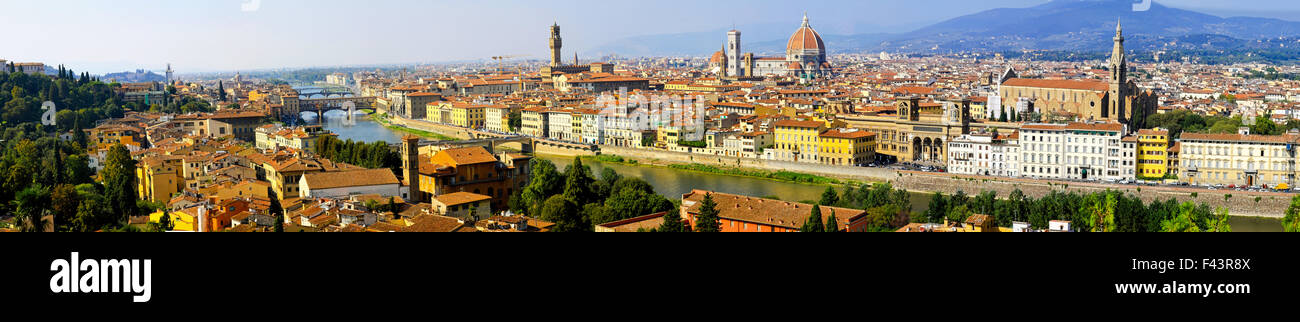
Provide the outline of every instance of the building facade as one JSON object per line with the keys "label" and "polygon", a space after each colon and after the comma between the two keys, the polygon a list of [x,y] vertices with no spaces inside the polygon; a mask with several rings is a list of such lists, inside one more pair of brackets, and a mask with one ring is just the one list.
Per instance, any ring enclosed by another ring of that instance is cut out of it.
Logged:
{"label": "building facade", "polygon": [[1183,133],[1180,138],[1179,151],[1180,167],[1179,176],[1181,181],[1193,185],[1232,185],[1248,187],[1276,187],[1284,183],[1291,188],[1295,187],[1297,154],[1295,148],[1300,138],[1300,134],[1271,135],[1252,135],[1248,133],[1230,134],[1217,134]]}
{"label": "building facade", "polygon": [[975,133],[958,137],[949,143],[948,172],[955,174],[1014,177],[1020,176],[1020,155],[1019,134],[1001,135],[995,133]]}

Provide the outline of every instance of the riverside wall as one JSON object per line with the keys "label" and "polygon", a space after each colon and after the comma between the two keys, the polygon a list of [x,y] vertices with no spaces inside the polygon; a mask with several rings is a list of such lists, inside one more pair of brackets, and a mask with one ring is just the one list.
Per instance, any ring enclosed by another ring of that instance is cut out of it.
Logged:
{"label": "riverside wall", "polygon": [[1009,196],[1014,189],[1020,189],[1026,196],[1039,198],[1053,191],[1085,194],[1113,190],[1136,196],[1146,202],[1173,198],[1179,202],[1189,202],[1204,203],[1215,209],[1226,207],[1233,216],[1282,217],[1294,195],[1282,193],[1233,191],[1219,190],[1215,191],[1184,187],[1116,185],[1109,184],[958,175],[877,168],[849,167],[697,154],[624,147],[601,146],[601,154],[614,155],[641,161],[712,165],[712,166],[750,168],[774,171],[790,171],[865,182],[891,182],[895,187],[918,192],[940,192],[948,195],[961,191],[973,196],[983,191],[995,191],[999,197]]}

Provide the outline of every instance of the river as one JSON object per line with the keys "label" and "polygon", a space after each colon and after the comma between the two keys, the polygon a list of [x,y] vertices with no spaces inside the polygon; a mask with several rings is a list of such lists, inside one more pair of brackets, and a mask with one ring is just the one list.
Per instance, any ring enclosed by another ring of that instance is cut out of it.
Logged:
{"label": "river", "polygon": [[[658,167],[584,161],[585,164],[591,167],[594,174],[598,174],[606,168],[610,168],[627,177],[639,177],[654,186],[657,192],[670,198],[678,198],[682,195],[696,189],[759,197],[774,196],[786,201],[819,200],[827,186],[781,182],[754,178],[722,175]],[[355,122],[347,122],[344,117],[346,113],[342,111],[332,111],[326,113],[323,127],[339,135],[340,139],[351,139],[356,141],[400,143],[401,134],[363,117],[356,118]],[[1229,220],[1234,232],[1282,232],[1281,220],[1274,218],[1233,217]],[[912,193],[913,211],[924,212],[928,207],[932,194],[920,193]],[[574,158],[545,155],[537,156],[552,162],[561,170],[572,162]],[[304,113],[304,117],[311,114],[308,123],[315,124],[315,115],[311,113]]]}

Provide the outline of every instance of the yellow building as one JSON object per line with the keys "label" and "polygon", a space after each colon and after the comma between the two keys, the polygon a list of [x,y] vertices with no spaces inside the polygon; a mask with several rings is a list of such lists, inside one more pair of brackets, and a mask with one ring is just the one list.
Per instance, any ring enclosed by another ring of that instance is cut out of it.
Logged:
{"label": "yellow building", "polygon": [[875,160],[876,137],[874,133],[859,129],[833,128],[820,134],[819,138],[820,148],[818,155],[820,163],[830,165],[853,166],[863,166],[871,163]]}
{"label": "yellow building", "polygon": [[140,136],[141,130],[137,128],[123,125],[110,125],[106,125],[86,130],[88,139],[90,145],[107,146],[111,146],[119,144],[140,146],[136,138]]}
{"label": "yellow building", "polygon": [[166,203],[177,193],[184,189],[185,181],[183,175],[183,158],[176,156],[155,156],[142,159],[136,169],[138,192],[140,199],[153,202]]}
{"label": "yellow building", "polygon": [[773,148],[773,158],[782,161],[808,162],[813,163],[819,162],[818,155],[820,144],[820,135],[825,126],[825,122],[807,121],[783,120],[773,124],[775,135],[775,144]]}
{"label": "yellow building", "polygon": [[286,155],[279,155],[267,160],[263,160],[258,170],[266,179],[277,196],[281,200],[300,197],[299,187],[300,179],[308,173],[343,171],[363,169],[357,166],[341,163],[335,163],[327,159],[302,158]]}
{"label": "yellow building", "polygon": [[437,123],[448,124],[460,127],[476,129],[485,127],[486,120],[485,113],[485,109],[491,105],[479,105],[463,102],[434,102],[427,105],[428,110],[426,114],[426,119],[432,122]]}
{"label": "yellow building", "polygon": [[1170,140],[1169,131],[1164,129],[1157,128],[1140,130],[1137,134],[1137,177],[1142,178],[1164,178],[1169,172],[1169,157],[1168,153],[1170,146]]}
{"label": "yellow building", "polygon": [[1252,135],[1247,133],[1229,134],[1216,134],[1184,133],[1180,135],[1179,170],[1180,181],[1195,185],[1232,185],[1250,187],[1259,186],[1278,187],[1282,185],[1295,188],[1297,174],[1292,165],[1298,163],[1300,159],[1289,152],[1291,147],[1300,141],[1300,135],[1295,134],[1273,135]]}
{"label": "yellow building", "polygon": [[269,96],[271,92],[259,90],[254,89],[248,92],[247,96],[248,96],[249,101],[254,102],[261,102],[266,100]]}

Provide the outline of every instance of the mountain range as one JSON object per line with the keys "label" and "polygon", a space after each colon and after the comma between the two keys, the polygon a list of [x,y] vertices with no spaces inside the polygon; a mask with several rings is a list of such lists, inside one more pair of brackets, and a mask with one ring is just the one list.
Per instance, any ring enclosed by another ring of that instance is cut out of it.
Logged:
{"label": "mountain range", "polygon": [[[1127,40],[1125,48],[1137,51],[1197,51],[1204,52],[1271,49],[1300,50],[1300,22],[1268,18],[1242,17],[1226,18],[1153,3],[1148,11],[1135,11],[1130,0],[1056,0],[1041,5],[1025,8],[1000,8],[958,17],[913,30],[845,35],[822,34],[831,53],[892,52],[926,54],[969,52],[999,52],[1041,50],[1104,52],[1110,50],[1117,23],[1121,23]],[[631,37],[612,42],[588,51],[592,53],[617,53],[623,56],[708,55],[721,47],[725,31]],[[762,55],[778,55],[784,53],[784,38],[747,40],[744,50]],[[786,37],[796,29],[796,25],[765,26],[760,34]]]}

